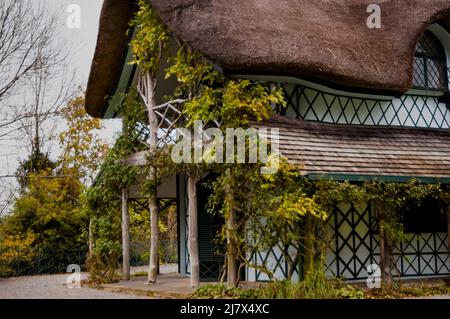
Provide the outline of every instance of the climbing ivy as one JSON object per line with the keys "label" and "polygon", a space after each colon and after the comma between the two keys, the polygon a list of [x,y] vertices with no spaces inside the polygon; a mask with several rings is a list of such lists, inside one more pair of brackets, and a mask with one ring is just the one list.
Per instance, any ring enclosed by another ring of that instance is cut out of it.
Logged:
{"label": "climbing ivy", "polygon": [[163,55],[167,48],[167,43],[169,39],[169,33],[161,21],[157,13],[150,5],[148,1],[144,0],[138,0],[138,7],[139,9],[130,24],[131,30],[135,29],[135,34],[133,39],[130,44],[133,52],[133,59],[132,64],[138,65],[141,70],[154,74],[159,70],[160,62]]}
{"label": "climbing ivy", "polygon": [[121,203],[121,190],[128,187],[136,182],[140,172],[139,168],[126,165],[124,160],[132,154],[145,148],[144,139],[141,129],[145,123],[145,114],[143,106],[138,99],[137,94],[133,89],[124,96],[124,103],[118,111],[122,119],[123,127],[121,134],[117,137],[115,145],[109,152],[92,187],[87,190],[84,195],[84,214],[90,218],[92,235],[94,240],[92,253],[88,261],[91,279],[95,281],[111,281],[115,278],[121,253],[120,234],[121,217],[120,213]]}

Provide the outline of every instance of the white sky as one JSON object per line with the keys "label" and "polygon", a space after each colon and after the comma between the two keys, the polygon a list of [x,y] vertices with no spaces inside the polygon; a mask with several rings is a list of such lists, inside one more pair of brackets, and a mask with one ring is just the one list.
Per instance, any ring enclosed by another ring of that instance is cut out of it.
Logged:
{"label": "white sky", "polygon": [[[71,47],[69,59],[69,68],[70,73],[75,72],[75,81],[74,86],[81,86],[84,90],[87,84],[92,58],[94,53],[97,36],[99,17],[103,0],[40,0],[44,2],[50,13],[56,15],[58,21],[56,33],[61,39]],[[27,148],[16,144],[10,145],[1,144],[0,151],[0,175],[4,175],[13,174],[17,168],[18,161],[27,157]],[[115,133],[120,129],[120,121],[116,120],[103,120],[104,128],[100,134],[109,145],[113,142]],[[67,13],[68,6],[74,4],[79,5],[81,9],[81,28],[68,28],[66,22],[70,13]],[[0,206],[7,196],[4,186],[9,184],[14,187],[14,179],[9,180],[0,180],[1,185],[0,191],[4,191],[0,194]],[[56,142],[51,149],[53,153],[58,153]]]}
{"label": "white sky", "polygon": [[[42,0],[48,3],[51,8],[56,12],[61,12],[62,16],[58,25],[61,30],[59,33],[63,39],[73,47],[69,57],[69,62],[70,66],[75,72],[76,80],[76,84],[85,89],[87,84],[92,60],[94,54],[98,31],[99,19],[103,0]],[[70,13],[67,13],[68,5],[76,4],[80,6],[81,12],[81,29],[72,29],[68,28],[66,22]],[[121,124],[119,120],[103,120],[104,129],[102,135],[108,143],[112,143],[114,139],[114,133],[121,129]]]}

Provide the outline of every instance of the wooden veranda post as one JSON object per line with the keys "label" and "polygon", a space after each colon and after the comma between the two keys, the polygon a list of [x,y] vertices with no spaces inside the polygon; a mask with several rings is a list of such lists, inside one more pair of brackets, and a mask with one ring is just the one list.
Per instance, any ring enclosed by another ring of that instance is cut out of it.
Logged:
{"label": "wooden veranda post", "polygon": [[236,239],[236,233],[237,229],[236,224],[236,211],[234,208],[234,195],[232,187],[234,180],[233,172],[229,169],[227,173],[230,179],[229,183],[226,187],[226,195],[228,203],[228,208],[226,224],[227,223],[226,231],[227,239],[227,285],[230,287],[236,287],[238,280],[238,261],[237,259],[238,247]]}
{"label": "wooden veranda post", "polygon": [[122,280],[130,280],[130,234],[129,230],[130,224],[129,208],[128,201],[128,191],[125,187],[122,190],[122,256],[123,260],[122,269]]}
{"label": "wooden veranda post", "polygon": [[190,285],[193,289],[199,287],[200,277],[199,247],[198,238],[198,212],[197,193],[196,184],[198,180],[194,173],[188,176],[188,197],[189,201],[188,205],[189,217],[189,241],[190,267],[191,268]]}
{"label": "wooden veranda post", "polygon": [[387,237],[384,229],[383,224],[385,220],[385,214],[383,201],[380,198],[374,201],[376,213],[377,222],[379,230],[379,235],[380,255],[380,259],[381,279],[383,288],[390,289],[393,287],[393,280],[391,268],[393,264],[392,244]]}
{"label": "wooden veranda post", "polygon": [[227,232],[228,233],[227,238],[228,251],[227,262],[227,285],[230,287],[236,287],[238,280],[238,275],[237,252],[237,245],[235,236],[236,236],[235,232],[236,228],[236,213],[234,209],[230,209],[228,218],[227,223],[228,223]]}
{"label": "wooden veranda post", "polygon": [[447,204],[446,211],[447,209],[447,221],[448,237],[448,249],[450,252],[450,204]]}
{"label": "wooden veranda post", "polygon": [[310,213],[305,215],[304,236],[304,242],[303,247],[304,251],[303,266],[303,279],[309,278],[312,274],[311,273],[314,269],[314,236],[313,217]]}
{"label": "wooden veranda post", "polygon": [[92,262],[94,246],[93,226],[93,219],[94,218],[90,217],[89,222],[89,231],[88,229],[89,235],[88,233],[89,241],[89,246],[88,257],[89,263],[88,262],[89,268]]}
{"label": "wooden veranda post", "polygon": [[[151,233],[150,256],[148,276],[148,282],[153,283],[157,282],[158,262],[159,230],[158,222],[159,208],[157,197],[157,175],[156,168],[152,166],[149,170],[148,180],[152,186],[149,196],[149,207],[150,213]],[[158,130],[158,121],[157,116],[155,113],[156,103],[155,99],[156,81],[150,73],[142,73],[139,77],[138,90],[145,103],[148,115],[149,125],[149,131],[148,146],[151,155],[157,148],[158,142],[158,138],[157,134]]]}

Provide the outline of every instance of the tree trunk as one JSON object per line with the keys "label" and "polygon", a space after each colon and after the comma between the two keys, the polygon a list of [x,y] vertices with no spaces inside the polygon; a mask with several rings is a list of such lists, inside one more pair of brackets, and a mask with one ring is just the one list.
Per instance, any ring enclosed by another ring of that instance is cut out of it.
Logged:
{"label": "tree trunk", "polygon": [[188,206],[189,216],[189,243],[190,265],[191,271],[190,282],[190,287],[195,288],[199,287],[200,277],[199,247],[198,238],[198,214],[197,193],[196,186],[197,178],[192,174],[188,176],[188,194],[189,202]]}
{"label": "tree trunk", "polygon": [[128,202],[128,192],[126,188],[123,188],[122,191],[122,259],[123,257],[122,278],[124,280],[130,280],[130,232],[129,234],[130,220]]}
{"label": "tree trunk", "polygon": [[385,219],[384,205],[381,200],[374,200],[379,231],[380,255],[380,259],[381,279],[382,287],[386,289],[391,289],[393,286],[393,279],[391,270],[393,265],[392,246],[384,231],[382,226]]}

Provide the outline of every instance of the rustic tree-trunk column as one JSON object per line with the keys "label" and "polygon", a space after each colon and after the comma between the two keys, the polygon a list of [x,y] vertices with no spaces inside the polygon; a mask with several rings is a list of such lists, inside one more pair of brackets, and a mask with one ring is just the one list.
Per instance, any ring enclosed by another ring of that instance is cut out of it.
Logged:
{"label": "rustic tree-trunk column", "polygon": [[380,259],[381,279],[383,288],[390,289],[393,287],[393,279],[391,269],[393,260],[391,243],[387,237],[385,232],[382,226],[385,220],[385,216],[384,207],[382,200],[375,200],[374,202],[375,206],[377,219],[379,230]]}
{"label": "rustic tree-trunk column", "polygon": [[122,273],[122,280],[130,280],[130,235],[129,231],[130,223],[129,211],[128,200],[128,192],[126,188],[123,188],[122,191],[122,256],[123,260]]}
{"label": "rustic tree-trunk column", "polygon": [[188,176],[188,196],[189,202],[188,206],[189,218],[189,243],[190,264],[191,272],[190,281],[190,285],[192,288],[196,288],[199,286],[200,278],[200,267],[199,254],[198,231],[198,214],[197,191],[196,186],[197,178],[192,174]]}
{"label": "rustic tree-trunk column", "polygon": [[311,272],[314,268],[314,244],[313,221],[313,216],[310,214],[305,214],[305,222],[304,251],[303,274],[304,279],[308,278],[311,274]]}
{"label": "rustic tree-trunk column", "polygon": [[[149,263],[148,280],[151,284],[157,282],[158,262],[159,234],[158,218],[159,212],[159,207],[157,197],[157,173],[155,167],[150,167],[148,179],[152,184],[152,190],[149,195],[149,204],[150,214],[151,232],[150,259]],[[157,135],[158,125],[157,117],[154,110],[156,106],[155,95],[156,83],[153,77],[148,73],[144,75],[141,75],[140,84],[140,94],[144,99],[147,110],[149,122],[149,137],[148,141],[150,154],[157,149],[158,139]]]}
{"label": "rustic tree-trunk column", "polygon": [[88,264],[89,270],[90,268],[92,263],[93,255],[94,244],[93,227],[93,221],[92,217],[90,217],[89,222],[89,230],[88,228],[89,235],[88,233],[89,239],[89,245],[88,258],[89,262]]}
{"label": "rustic tree-trunk column", "polygon": [[236,239],[236,233],[237,229],[236,222],[237,221],[236,212],[234,208],[234,196],[232,187],[233,183],[233,173],[229,169],[227,173],[229,176],[229,182],[226,188],[226,195],[229,207],[228,208],[226,224],[227,244],[227,285],[230,287],[235,287],[238,281],[238,268],[237,255],[238,249]]}
{"label": "rustic tree-trunk column", "polygon": [[149,263],[148,282],[152,283],[156,283],[157,279],[158,267],[158,257],[159,235],[159,231],[158,220],[159,210],[158,203],[156,197],[151,196],[149,200],[150,213],[151,231],[150,259]]}
{"label": "rustic tree-trunk column", "polygon": [[448,236],[448,249],[450,252],[450,204],[448,204],[446,208],[447,212],[447,220]]}
{"label": "rustic tree-trunk column", "polygon": [[231,287],[235,287],[237,283],[238,279],[237,251],[237,245],[235,236],[236,226],[236,213],[234,209],[230,209],[228,218],[227,223],[227,244],[228,248],[227,250],[228,254],[227,259],[227,285]]}

